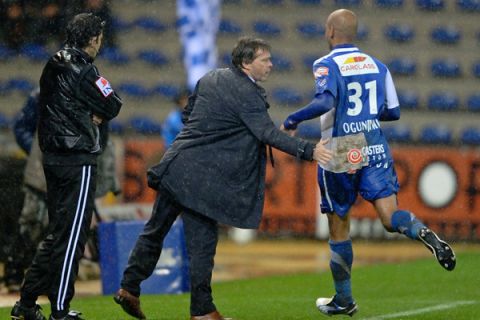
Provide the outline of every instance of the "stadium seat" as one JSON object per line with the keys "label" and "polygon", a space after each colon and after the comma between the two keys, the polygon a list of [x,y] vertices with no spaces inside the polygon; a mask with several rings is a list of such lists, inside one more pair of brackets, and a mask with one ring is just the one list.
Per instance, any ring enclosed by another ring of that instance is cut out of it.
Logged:
{"label": "stadium seat", "polygon": [[8,79],[5,84],[7,90],[12,91],[18,91],[25,94],[29,94],[34,88],[34,85],[32,81],[28,79],[21,77],[17,77],[13,78]]}
{"label": "stadium seat", "polygon": [[277,53],[273,53],[275,54],[272,54],[271,61],[273,65],[273,69],[277,71],[282,71],[282,72],[286,71],[290,71],[293,69],[293,65],[292,61],[288,58]]}
{"label": "stadium seat", "polygon": [[146,89],[145,87],[140,84],[136,82],[126,82],[119,84],[118,89],[120,93],[130,97],[133,98],[141,99],[149,97],[151,94],[150,90]]}
{"label": "stadium seat", "polygon": [[408,125],[396,124],[394,125],[389,125],[382,127],[382,131],[389,142],[407,143],[412,141],[412,133],[411,129]]}
{"label": "stadium seat", "polygon": [[358,27],[356,39],[362,41],[367,40],[369,35],[369,29],[367,25],[359,22]]}
{"label": "stadium seat", "polygon": [[145,50],[140,50],[137,54],[138,59],[147,63],[151,65],[160,67],[169,64],[169,59],[166,57],[167,56],[158,50],[154,49],[143,49]]}
{"label": "stadium seat", "polygon": [[4,114],[0,112],[0,129],[9,129],[11,124],[11,122],[9,118]]}
{"label": "stadium seat", "polygon": [[335,0],[335,4],[338,6],[360,6],[362,4],[362,0]]}
{"label": "stadium seat", "polygon": [[444,59],[440,58],[436,58],[431,63],[431,72],[434,77],[440,77],[453,78],[461,76],[461,70],[459,62],[455,59],[451,58]]}
{"label": "stadium seat", "polygon": [[118,33],[123,32],[130,31],[134,25],[134,24],[131,23],[123,19],[117,15],[114,15],[112,18],[112,26],[114,30]]}
{"label": "stadium seat", "polygon": [[394,75],[411,76],[415,74],[417,69],[417,65],[415,61],[413,59],[406,57],[401,57],[399,58],[394,58],[387,62],[387,65],[389,69]]}
{"label": "stadium seat", "polygon": [[262,5],[270,6],[275,5],[281,5],[283,4],[283,0],[256,0],[256,3]]}
{"label": "stadium seat", "polygon": [[421,129],[419,138],[419,142],[429,144],[450,144],[452,141],[452,130],[447,127],[443,125],[428,125]]}
{"label": "stadium seat", "polygon": [[14,55],[14,51],[9,48],[1,43],[0,44],[0,61],[4,61],[9,59],[13,57]]}
{"label": "stadium seat", "polygon": [[414,36],[415,36],[415,32],[412,26],[408,24],[391,24],[393,25],[388,25],[385,30],[385,36],[390,40],[396,42],[408,42],[412,40],[413,40]]}
{"label": "stadium seat", "polygon": [[471,94],[467,99],[467,110],[473,112],[480,112],[480,94]]}
{"label": "stadium seat", "polygon": [[130,63],[130,57],[118,47],[105,47],[100,50],[99,57],[105,60],[109,63],[116,65],[125,65],[129,63]]}
{"label": "stadium seat", "polygon": [[174,98],[179,94],[180,90],[180,86],[175,85],[171,84],[162,83],[158,83],[151,89],[151,93],[153,94],[157,94],[166,98],[170,100]]}
{"label": "stadium seat", "polygon": [[32,43],[28,43],[23,46],[20,50],[20,54],[30,60],[34,62],[45,62],[49,59],[51,55],[43,45]]}
{"label": "stadium seat", "polygon": [[302,22],[298,24],[296,28],[300,35],[305,38],[320,38],[324,36],[325,30],[324,26],[321,24],[314,22]]}
{"label": "stadium seat", "polygon": [[109,121],[109,131],[115,134],[123,134],[125,130],[125,126],[123,123],[116,119],[114,119]]}
{"label": "stadium seat", "polygon": [[403,6],[404,1],[402,0],[375,0],[375,4],[379,7],[386,8],[398,8]]}
{"label": "stadium seat", "polygon": [[227,67],[231,65],[231,53],[229,52],[225,52],[221,54],[219,54],[219,65],[225,67]]}
{"label": "stadium seat", "polygon": [[136,26],[146,31],[153,32],[164,32],[167,28],[167,26],[158,19],[152,16],[142,16],[137,18],[136,18],[133,23]]}
{"label": "stadium seat", "polygon": [[477,78],[480,78],[480,61],[476,62],[475,62],[472,67],[472,71],[473,75]]}
{"label": "stadium seat", "polygon": [[478,0],[457,0],[457,7],[464,11],[476,12],[480,11],[480,1]]}
{"label": "stadium seat", "polygon": [[278,87],[273,89],[271,95],[274,102],[284,106],[288,105],[297,107],[301,104],[303,100],[302,96],[299,92],[292,88],[288,87]]}
{"label": "stadium seat", "polygon": [[299,125],[297,129],[297,136],[298,136],[305,139],[313,139],[318,140],[322,137],[320,125],[318,121],[313,121],[313,123],[306,122]]}
{"label": "stadium seat", "polygon": [[462,130],[460,134],[460,141],[462,144],[473,145],[480,145],[480,128],[478,127],[467,127]]}
{"label": "stadium seat", "polygon": [[160,135],[162,134],[161,123],[158,122],[152,119],[152,117],[148,116],[138,116],[131,118],[128,122],[128,126],[130,127],[136,132],[140,134],[156,134]]}
{"label": "stadium seat", "polygon": [[460,30],[456,27],[451,25],[447,26],[439,26],[433,29],[431,33],[431,37],[434,42],[441,44],[446,44],[450,45],[455,44],[459,42],[461,38],[461,34]]}
{"label": "stadium seat", "polygon": [[320,0],[296,0],[297,3],[301,5],[320,5],[322,1]]}
{"label": "stadium seat", "polygon": [[413,110],[418,109],[419,103],[419,96],[417,92],[412,90],[399,90],[397,93],[399,101],[400,107],[403,110],[407,109],[408,110]]}
{"label": "stadium seat", "polygon": [[438,11],[443,9],[445,5],[444,0],[418,0],[416,1],[417,7],[418,7],[423,10],[432,11]]}
{"label": "stadium seat", "polygon": [[271,22],[263,20],[259,20],[259,21],[254,22],[253,26],[254,32],[263,36],[279,36],[281,33],[281,29],[278,25],[273,22]]}
{"label": "stadium seat", "polygon": [[302,57],[302,62],[303,66],[308,70],[306,71],[312,72],[313,63],[318,59],[321,57],[317,54],[307,54]]}
{"label": "stadium seat", "polygon": [[459,97],[455,93],[451,92],[446,92],[442,91],[440,92],[433,92],[428,98],[427,106],[429,110],[434,111],[454,111],[458,110],[459,106]]}
{"label": "stadium seat", "polygon": [[220,21],[219,26],[219,30],[218,30],[220,34],[236,35],[242,33],[243,30],[241,26],[237,23],[232,20],[225,18],[224,18]]}

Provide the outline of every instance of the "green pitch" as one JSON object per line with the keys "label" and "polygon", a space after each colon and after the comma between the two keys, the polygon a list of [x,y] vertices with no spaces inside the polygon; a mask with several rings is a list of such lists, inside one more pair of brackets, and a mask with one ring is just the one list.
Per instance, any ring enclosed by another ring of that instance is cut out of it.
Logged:
{"label": "green pitch", "polygon": [[[431,259],[399,264],[385,264],[354,268],[353,273],[353,287],[354,295],[359,306],[359,312],[352,318],[360,320],[407,319],[435,320],[444,319],[467,320],[480,319],[480,252],[459,254],[456,271],[450,272],[444,271],[433,258]],[[236,320],[284,320],[330,319],[317,311],[314,303],[317,296],[329,296],[334,292],[329,271],[316,274],[302,274],[283,276],[274,276],[256,279],[216,283],[213,288],[217,307],[224,315],[232,317]],[[189,320],[189,295],[143,295],[141,302],[148,319]],[[86,320],[130,319],[113,301],[111,296],[75,298],[71,309],[81,310]],[[9,319],[9,308],[2,308],[0,312],[0,319]],[[49,315],[49,306],[44,306],[45,315]],[[339,319],[350,319],[340,315]]]}

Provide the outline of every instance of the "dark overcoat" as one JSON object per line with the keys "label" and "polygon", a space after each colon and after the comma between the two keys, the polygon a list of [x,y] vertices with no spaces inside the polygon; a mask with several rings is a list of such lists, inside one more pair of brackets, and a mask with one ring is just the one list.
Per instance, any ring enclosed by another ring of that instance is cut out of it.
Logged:
{"label": "dark overcoat", "polygon": [[242,228],[258,228],[261,219],[264,203],[266,163],[266,144],[302,159],[311,160],[315,144],[301,139],[289,136],[276,127],[267,112],[268,104],[266,100],[265,90],[256,84],[243,72],[233,67],[228,69],[218,69],[210,72],[200,79],[185,111],[187,119],[184,128],[158,164],[148,170],[148,179],[150,187],[157,189],[161,186],[169,191],[177,202],[186,207],[222,223]]}

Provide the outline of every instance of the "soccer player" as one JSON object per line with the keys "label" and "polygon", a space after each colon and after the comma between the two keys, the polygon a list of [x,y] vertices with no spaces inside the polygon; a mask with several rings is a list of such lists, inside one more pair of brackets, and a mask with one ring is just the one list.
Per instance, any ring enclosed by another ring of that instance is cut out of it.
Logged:
{"label": "soccer player", "polygon": [[316,305],[320,312],[327,315],[347,314],[351,316],[358,310],[352,295],[351,284],[351,270],[353,259],[352,242],[350,238],[350,210],[356,199],[358,193],[366,200],[372,203],[383,225],[388,231],[401,233],[412,239],[422,241],[433,254],[443,268],[453,271],[456,261],[452,248],[416,218],[412,212],[398,209],[396,196],[399,186],[390,149],[380,127],[380,121],[394,121],[400,118],[399,102],[390,72],[384,64],[375,58],[361,51],[352,44],[357,32],[357,17],[351,10],[339,9],[330,14],[326,21],[325,36],[330,46],[331,52],[313,63],[313,71],[315,79],[315,97],[307,106],[289,115],[282,125],[282,129],[293,132],[300,122],[320,116],[323,138],[330,138],[334,159],[327,165],[320,165],[318,169],[318,181],[321,192],[321,211],[327,215],[329,223],[329,244],[331,252],[330,267],[334,282],[336,293],[333,298],[317,298]]}

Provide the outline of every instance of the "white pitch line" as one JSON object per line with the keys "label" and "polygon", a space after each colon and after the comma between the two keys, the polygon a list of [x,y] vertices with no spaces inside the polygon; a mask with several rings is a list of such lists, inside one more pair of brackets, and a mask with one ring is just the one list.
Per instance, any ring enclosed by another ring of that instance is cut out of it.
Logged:
{"label": "white pitch line", "polygon": [[421,314],[436,311],[454,308],[458,306],[464,305],[468,305],[478,303],[475,301],[458,301],[451,303],[447,304],[435,305],[435,306],[418,309],[402,312],[396,313],[377,316],[363,319],[364,320],[380,320],[397,318],[401,317]]}

